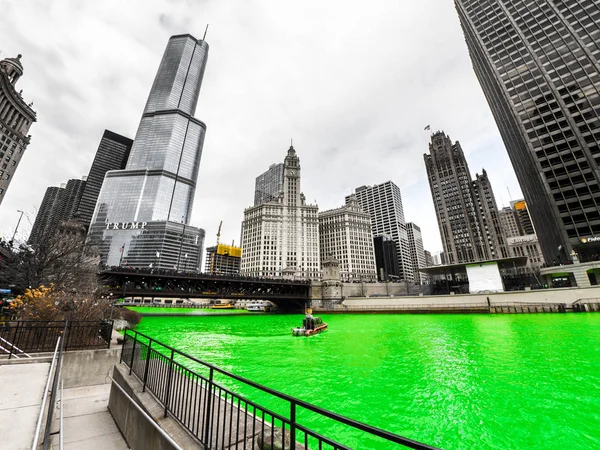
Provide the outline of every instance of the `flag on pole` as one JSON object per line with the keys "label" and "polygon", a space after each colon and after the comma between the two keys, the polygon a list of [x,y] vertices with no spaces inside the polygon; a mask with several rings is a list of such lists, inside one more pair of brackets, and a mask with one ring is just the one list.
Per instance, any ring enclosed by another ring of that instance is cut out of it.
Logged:
{"label": "flag on pole", "polygon": [[124,249],[124,245],[125,247],[124,243],[123,245],[120,249],[120,253],[123,253]]}
{"label": "flag on pole", "polygon": [[424,129],[424,131],[427,131],[431,129],[429,123]]}

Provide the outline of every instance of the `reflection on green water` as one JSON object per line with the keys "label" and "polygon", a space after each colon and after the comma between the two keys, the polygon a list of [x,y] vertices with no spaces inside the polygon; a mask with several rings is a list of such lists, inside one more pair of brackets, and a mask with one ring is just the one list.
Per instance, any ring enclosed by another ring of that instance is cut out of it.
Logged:
{"label": "reflection on green water", "polygon": [[[322,316],[329,325],[328,332],[308,338],[291,336],[290,328],[301,323],[301,315],[276,315],[213,317],[145,317],[137,330],[201,359],[280,391],[366,423],[421,441],[447,449],[581,449],[600,448],[600,314],[543,314],[537,315],[343,315]],[[390,445],[366,442],[346,429],[328,430],[352,443],[353,448],[390,448]],[[330,425],[303,413],[300,420],[322,431]],[[269,403],[261,394],[236,387],[244,394]],[[267,405],[280,411],[285,406],[272,402]]]}

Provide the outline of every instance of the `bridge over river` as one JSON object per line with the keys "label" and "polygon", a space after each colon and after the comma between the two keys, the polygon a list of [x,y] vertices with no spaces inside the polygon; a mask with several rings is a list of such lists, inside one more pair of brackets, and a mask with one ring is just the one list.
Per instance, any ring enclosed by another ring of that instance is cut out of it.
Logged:
{"label": "bridge over river", "polygon": [[231,299],[268,300],[285,309],[301,307],[310,300],[311,286],[310,281],[299,280],[272,279],[229,275],[225,276],[161,270],[143,270],[114,267],[101,270],[100,275],[102,283],[116,296],[128,297],[210,299]]}

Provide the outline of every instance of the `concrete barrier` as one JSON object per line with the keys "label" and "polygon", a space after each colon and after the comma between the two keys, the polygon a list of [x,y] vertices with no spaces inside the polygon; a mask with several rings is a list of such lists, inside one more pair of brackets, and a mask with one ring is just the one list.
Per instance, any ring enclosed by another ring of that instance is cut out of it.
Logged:
{"label": "concrete barrier", "polygon": [[62,371],[61,376],[64,381],[65,388],[70,388],[105,384],[109,382],[108,378],[114,365],[119,363],[121,346],[109,349],[89,350],[64,352],[63,356]]}
{"label": "concrete barrier", "polygon": [[[148,418],[144,416],[120,390],[113,386],[110,393],[108,409],[131,450],[172,450],[176,448],[158,431]],[[164,418],[164,409],[149,392],[142,392],[142,385],[136,377],[128,375],[129,371],[125,365],[118,364],[114,367],[113,374],[114,382],[118,383],[123,389],[167,434],[173,438],[181,448],[188,449],[202,448],[200,444],[194,439],[189,434],[184,428],[171,417]]]}

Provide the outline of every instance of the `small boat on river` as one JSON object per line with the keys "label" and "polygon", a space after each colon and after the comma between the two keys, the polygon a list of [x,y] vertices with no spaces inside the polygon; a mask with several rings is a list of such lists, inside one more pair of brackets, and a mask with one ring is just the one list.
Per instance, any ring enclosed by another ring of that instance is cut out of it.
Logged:
{"label": "small boat on river", "polygon": [[227,301],[221,301],[211,305],[211,309],[234,309],[234,306],[232,305]]}
{"label": "small boat on river", "polygon": [[302,327],[292,328],[292,336],[309,336],[320,333],[326,330],[328,326],[326,323],[324,323],[320,317],[313,317],[310,310],[308,310],[305,317],[303,321]]}

